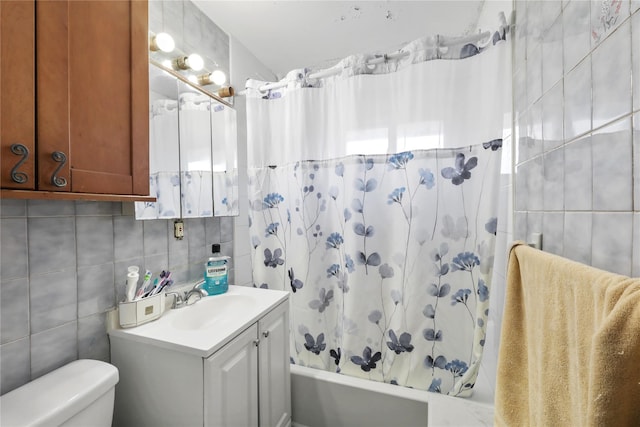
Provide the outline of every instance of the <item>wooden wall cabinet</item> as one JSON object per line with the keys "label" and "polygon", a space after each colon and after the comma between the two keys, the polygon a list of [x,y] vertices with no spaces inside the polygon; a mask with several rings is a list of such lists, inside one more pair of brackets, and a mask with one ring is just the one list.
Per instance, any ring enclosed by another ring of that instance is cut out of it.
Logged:
{"label": "wooden wall cabinet", "polygon": [[[62,1],[3,1],[0,5],[2,25],[0,85],[2,134],[0,144],[2,152],[1,183],[3,197],[36,198],[83,198],[131,200],[131,196],[149,196],[148,111],[148,31],[147,2],[138,0]],[[29,192],[7,191],[3,189],[34,190]],[[23,162],[22,153],[27,151],[28,155]]]}

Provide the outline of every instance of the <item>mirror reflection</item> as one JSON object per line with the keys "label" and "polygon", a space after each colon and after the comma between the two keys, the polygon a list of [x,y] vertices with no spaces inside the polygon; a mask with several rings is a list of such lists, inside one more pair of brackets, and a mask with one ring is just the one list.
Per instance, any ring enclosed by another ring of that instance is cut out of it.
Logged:
{"label": "mirror reflection", "polygon": [[179,133],[181,184],[182,190],[182,218],[203,217],[213,216],[212,146],[210,112],[211,105],[209,96],[197,91],[190,86],[182,82],[178,82],[179,92]]}
{"label": "mirror reflection", "polygon": [[157,197],[157,202],[136,202],[136,219],[185,218],[238,215],[237,139],[236,113],[233,108],[213,98],[158,67],[151,65],[149,73],[150,79],[150,195]]}
{"label": "mirror reflection", "polygon": [[239,215],[238,194],[237,136],[236,113],[234,109],[224,105],[212,98],[211,103],[211,114],[213,161],[213,172],[214,216],[232,216]]}

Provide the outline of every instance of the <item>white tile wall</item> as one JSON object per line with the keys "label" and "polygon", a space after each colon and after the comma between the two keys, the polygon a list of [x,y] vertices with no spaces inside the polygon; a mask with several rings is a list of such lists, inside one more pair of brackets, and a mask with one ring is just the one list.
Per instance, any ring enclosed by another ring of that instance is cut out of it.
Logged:
{"label": "white tile wall", "polygon": [[[560,18],[553,21],[550,18],[548,22],[554,22],[543,37],[542,46],[542,91],[543,93],[550,89],[562,77],[563,71],[563,22]],[[554,17],[553,19],[557,18],[560,13],[559,3],[554,1],[544,2],[543,10],[544,11],[550,11],[549,18]],[[552,5],[558,5],[554,8]]]}
{"label": "white tile wall", "polygon": [[593,179],[592,166],[591,134],[568,143],[564,147],[564,163],[563,167],[564,177],[564,191],[565,199],[564,206],[567,211],[588,211],[592,210]]}
{"label": "white tile wall", "polygon": [[[634,189],[634,211],[640,212],[640,111],[633,115],[633,159],[634,163],[633,167],[634,175],[634,179],[633,183]],[[640,252],[636,255],[640,258]]]}
{"label": "white tile wall", "polygon": [[564,82],[564,125],[565,139],[569,140],[590,130],[591,126],[591,58],[587,57],[566,75]]}
{"label": "white tile wall", "polygon": [[634,223],[633,227],[634,231],[633,236],[633,251],[632,272],[632,276],[636,277],[640,277],[640,213],[634,213]]}
{"label": "white tile wall", "polygon": [[[558,1],[542,1],[541,4],[541,22],[543,31],[556,24],[561,12],[562,3]],[[560,33],[560,37],[563,35]]]}
{"label": "white tile wall", "polygon": [[[632,34],[632,58],[633,64],[632,68],[633,92],[633,110],[640,110],[640,13],[637,13],[637,9],[631,20]],[[637,0],[636,6],[640,5],[640,0]]]}
{"label": "white tile wall", "polygon": [[577,0],[571,1],[566,5],[562,14],[564,46],[567,47],[563,50],[564,64],[564,73],[565,75],[571,70],[586,56],[590,49],[590,2]]}
{"label": "white tile wall", "polygon": [[522,77],[525,78],[526,54],[526,48],[528,25],[527,9],[525,0],[517,0],[513,3],[517,5],[517,19],[515,25],[515,39],[517,39],[519,44],[522,48],[514,52],[514,73],[522,73]]}
{"label": "white tile wall", "polygon": [[592,54],[592,81],[593,129],[631,112],[631,54],[620,55],[620,52],[631,52],[630,22],[628,20],[622,25],[594,50]]}
{"label": "white tile wall", "polygon": [[[640,209],[640,111],[640,86],[640,26],[640,9],[636,0],[618,2],[573,0],[562,2],[561,18],[554,17],[557,6],[545,3],[560,3],[531,0],[516,3],[516,15],[519,20],[524,8],[528,27],[515,41],[515,57],[524,62],[517,69],[514,81],[514,115],[518,118],[517,151],[514,182],[515,192],[514,237],[525,238],[532,232],[543,231],[543,245],[545,249],[572,259],[620,274],[637,274],[640,260],[638,221],[635,217]],[[544,142],[541,153],[532,137],[535,133],[537,98],[528,94],[524,106],[522,93],[535,87],[539,66],[542,66],[542,135]],[[550,83],[556,74],[555,49],[562,51],[562,75],[556,84]],[[560,21],[562,25],[562,49],[549,46]],[[542,7],[537,23],[539,28],[531,28],[533,20],[529,14]],[[542,56],[538,57],[535,49],[542,39]],[[533,76],[517,76],[518,72],[533,72]],[[542,175],[542,192],[540,188],[538,174]],[[542,168],[537,166],[536,159],[542,159]]]}
{"label": "white tile wall", "polygon": [[542,25],[542,20],[543,18],[542,13],[543,1],[528,1],[525,2],[527,17],[527,32],[531,37],[527,39],[528,47],[534,45],[540,40],[541,35],[544,31],[546,27]]}
{"label": "white tile wall", "polygon": [[595,212],[593,215],[592,250],[592,266],[602,269],[629,276],[631,275],[632,241],[633,214],[630,212],[611,212],[603,213]]}
{"label": "white tile wall", "polygon": [[563,93],[564,89],[563,82],[561,81],[543,95],[542,114],[542,134],[544,142],[543,147],[546,152],[563,144],[564,140],[563,105]]}
{"label": "white tile wall", "polygon": [[563,237],[564,231],[564,212],[560,211],[561,212],[546,212],[543,214],[542,221],[543,247],[545,251],[562,256],[564,251],[564,241]]}
{"label": "white tile wall", "polygon": [[[527,230],[527,219],[528,213],[523,211],[516,211],[514,214],[514,240],[526,240],[527,234],[526,236]],[[516,189],[516,195],[517,193],[517,187]]]}
{"label": "white tile wall", "polygon": [[538,41],[527,46],[527,59],[526,63],[527,83],[527,94],[528,104],[530,105],[539,99],[542,94],[542,46]]}
{"label": "white tile wall", "polygon": [[516,157],[518,164],[530,158],[529,152],[532,148],[534,143],[533,139],[529,137],[528,125],[529,121],[529,110],[517,114],[517,122],[516,132],[518,136],[518,140],[516,146]]}
{"label": "white tile wall", "polygon": [[[535,211],[543,210],[544,194],[543,156],[538,156],[525,163],[525,170],[527,186],[526,195],[528,203],[528,209]],[[517,193],[516,198],[521,197]]]}
{"label": "white tile wall", "polygon": [[528,159],[539,155],[544,151],[543,140],[543,104],[542,100],[538,100],[530,107],[529,111],[528,134],[531,144],[528,148]]}
{"label": "white tile wall", "polygon": [[619,121],[593,132],[592,142],[593,202],[593,211],[632,211],[632,186],[633,182],[632,159],[631,119],[628,117]]}
{"label": "white tile wall", "polygon": [[543,209],[546,211],[562,211],[564,206],[564,176],[563,172],[564,160],[564,149],[561,147],[545,153],[543,159]]}
{"label": "white tile wall", "polygon": [[593,216],[591,212],[565,212],[565,222],[563,238],[564,256],[575,261],[590,265],[592,257],[592,232],[593,228],[592,219]]}

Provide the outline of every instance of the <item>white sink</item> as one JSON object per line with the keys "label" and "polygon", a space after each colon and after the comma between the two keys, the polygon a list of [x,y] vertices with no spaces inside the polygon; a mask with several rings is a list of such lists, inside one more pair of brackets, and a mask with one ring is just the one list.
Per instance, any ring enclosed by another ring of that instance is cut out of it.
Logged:
{"label": "white sink", "polygon": [[256,299],[252,296],[248,295],[232,294],[226,293],[226,294],[204,297],[194,304],[178,309],[174,309],[175,313],[171,318],[171,325],[177,329],[186,330],[205,330],[213,326],[218,327],[224,322],[234,322],[235,314],[244,310],[254,310],[256,303]]}
{"label": "white sink", "polygon": [[202,357],[207,357],[220,348],[233,337],[256,321],[262,313],[270,310],[283,303],[287,303],[289,292],[240,286],[229,286],[228,293],[204,297],[194,304],[182,308],[167,310],[159,319],[137,327],[125,329],[112,329],[108,330],[109,336],[151,344],[193,354]]}

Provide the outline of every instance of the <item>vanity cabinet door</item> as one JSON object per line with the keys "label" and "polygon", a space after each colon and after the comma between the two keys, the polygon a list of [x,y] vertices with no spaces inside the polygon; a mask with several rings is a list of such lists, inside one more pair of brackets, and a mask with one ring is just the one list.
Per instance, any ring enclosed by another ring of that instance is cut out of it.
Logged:
{"label": "vanity cabinet door", "polygon": [[289,338],[289,323],[288,300],[264,316],[259,322],[259,333],[260,340],[259,351],[260,427],[283,427],[289,424],[291,419],[290,367]]}
{"label": "vanity cabinet door", "polygon": [[235,338],[229,343],[204,361],[204,418],[206,427],[225,427],[234,426],[253,427],[258,426],[258,326],[254,324]]}

